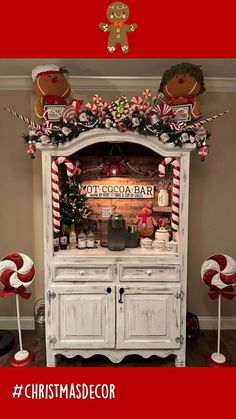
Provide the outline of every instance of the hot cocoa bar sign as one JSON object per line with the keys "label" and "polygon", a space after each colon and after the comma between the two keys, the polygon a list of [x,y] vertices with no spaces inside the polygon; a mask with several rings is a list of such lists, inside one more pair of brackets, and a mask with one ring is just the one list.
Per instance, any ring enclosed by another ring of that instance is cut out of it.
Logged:
{"label": "hot cocoa bar sign", "polygon": [[154,198],[154,185],[144,185],[134,184],[130,185],[114,184],[83,184],[83,189],[85,190],[87,198],[102,198],[131,199],[135,198],[137,199],[150,198]]}

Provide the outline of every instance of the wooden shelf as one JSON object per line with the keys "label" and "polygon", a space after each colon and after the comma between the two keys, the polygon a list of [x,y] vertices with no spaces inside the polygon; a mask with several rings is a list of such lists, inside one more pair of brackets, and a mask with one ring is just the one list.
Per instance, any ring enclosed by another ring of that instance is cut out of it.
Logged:
{"label": "wooden shelf", "polygon": [[160,206],[153,206],[152,210],[154,211],[152,212],[165,212],[170,213],[172,212],[172,208],[168,206],[169,207],[163,206],[164,207]]}

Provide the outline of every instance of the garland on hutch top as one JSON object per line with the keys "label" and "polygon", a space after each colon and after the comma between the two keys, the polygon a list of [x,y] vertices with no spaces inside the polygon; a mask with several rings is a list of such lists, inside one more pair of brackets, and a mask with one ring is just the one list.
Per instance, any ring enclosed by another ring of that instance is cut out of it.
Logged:
{"label": "garland on hutch top", "polygon": [[36,95],[35,104],[35,113],[42,123],[38,124],[4,106],[4,109],[28,123],[29,127],[28,132],[22,136],[27,144],[27,153],[34,157],[36,150],[36,143],[57,146],[78,137],[83,132],[96,128],[111,130],[116,130],[120,132],[131,131],[144,135],[156,136],[157,141],[179,147],[187,143],[195,144],[202,161],[208,153],[208,140],[211,134],[204,128],[205,124],[228,112],[228,111],[217,114],[205,119],[201,119],[200,104],[197,96],[205,91],[203,75],[200,67],[190,63],[181,63],[172,67],[163,74],[158,95],[154,96],[151,90],[147,88],[143,92],[142,96],[135,96],[129,99],[124,95],[107,104],[98,93],[94,95],[91,101],[83,105],[83,101],[75,99],[69,99],[70,85],[65,76],[65,69],[54,65],[38,66],[32,71],[32,76]]}
{"label": "garland on hutch top", "polygon": [[198,153],[202,158],[208,154],[208,140],[211,134],[202,126],[211,121],[228,112],[228,111],[218,114],[191,124],[187,124],[183,122],[172,122],[172,110],[170,106],[165,103],[160,103],[156,104],[145,101],[139,96],[134,97],[129,101],[124,95],[108,104],[98,95],[94,95],[93,100],[87,104],[72,116],[73,106],[71,106],[69,117],[63,117],[58,121],[56,125],[48,121],[42,125],[30,124],[28,133],[23,136],[29,146],[27,152],[33,157],[36,150],[35,143],[39,142],[43,145],[51,144],[57,146],[78,137],[83,132],[96,128],[113,129],[121,132],[130,131],[137,132],[144,135],[151,135],[156,137],[161,143],[170,143],[180,148],[185,143],[197,144]]}

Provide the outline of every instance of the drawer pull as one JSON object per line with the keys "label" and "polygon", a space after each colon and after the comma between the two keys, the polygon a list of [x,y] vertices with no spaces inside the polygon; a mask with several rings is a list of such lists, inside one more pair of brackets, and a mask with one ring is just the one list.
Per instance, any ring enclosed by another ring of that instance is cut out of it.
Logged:
{"label": "drawer pull", "polygon": [[110,287],[107,288],[107,293],[111,293],[111,291],[112,291]]}
{"label": "drawer pull", "polygon": [[151,276],[153,272],[151,271],[153,270],[147,270],[146,272],[148,276]]}
{"label": "drawer pull", "polygon": [[82,276],[86,275],[87,272],[83,270],[82,270],[78,272],[80,273],[79,274]]}
{"label": "drawer pull", "polygon": [[124,293],[124,288],[120,288],[119,292],[120,296],[119,301],[120,304],[124,304],[123,303],[122,297]]}

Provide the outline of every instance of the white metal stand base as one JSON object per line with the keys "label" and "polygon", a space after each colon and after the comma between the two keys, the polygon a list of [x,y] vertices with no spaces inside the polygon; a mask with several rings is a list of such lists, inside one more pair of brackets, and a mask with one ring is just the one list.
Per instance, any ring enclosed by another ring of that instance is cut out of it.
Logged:
{"label": "white metal stand base", "polygon": [[212,360],[216,363],[217,363],[221,364],[226,362],[226,358],[223,354],[215,352],[216,353],[212,353],[211,356]]}

